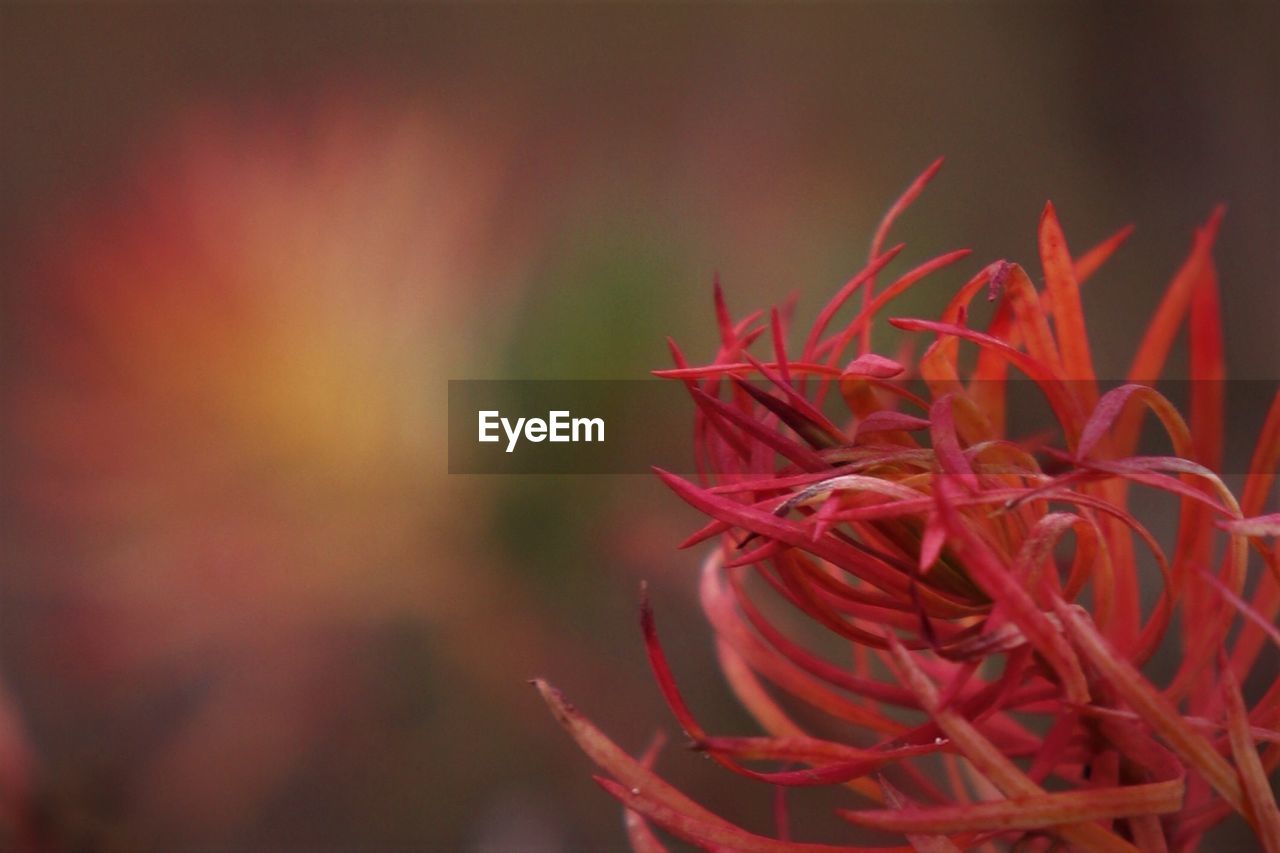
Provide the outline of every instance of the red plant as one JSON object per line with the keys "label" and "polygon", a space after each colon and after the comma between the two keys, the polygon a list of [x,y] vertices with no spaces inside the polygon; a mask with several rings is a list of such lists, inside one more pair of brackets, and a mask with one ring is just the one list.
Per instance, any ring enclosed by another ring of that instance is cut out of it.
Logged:
{"label": "red plant", "polygon": [[[1105,392],[1095,374],[1078,289],[1127,238],[1128,228],[1082,255],[1070,255],[1054,209],[1047,206],[1038,227],[1044,290],[1018,265],[998,260],[964,283],[937,321],[893,318],[891,325],[934,338],[920,358],[885,359],[868,348],[871,324],[889,302],[924,277],[966,257],[959,251],[925,262],[877,292],[874,281],[903,248],[882,249],[893,221],[938,170],[939,161],[894,204],[874,236],[869,264],[824,306],[794,361],[786,349],[789,308],[732,319],[717,283],[715,303],[722,345],[711,365],[691,368],[673,342],[676,368],[658,374],[684,382],[695,401],[700,485],[659,470],[675,493],[711,518],[685,545],[719,540],[702,571],[701,594],[727,682],[766,735],[722,738],[705,732],[677,689],[645,601],[641,617],[649,658],[664,696],[693,745],[735,773],[779,787],[845,785],[852,807],[838,813],[854,825],[898,834],[917,850],[947,850],[1023,840],[1092,850],[1189,849],[1232,811],[1241,814],[1267,850],[1280,850],[1280,815],[1267,777],[1280,761],[1280,681],[1247,704],[1240,686],[1259,668],[1266,642],[1280,643],[1273,621],[1280,606],[1280,515],[1262,515],[1280,455],[1280,393],[1272,401],[1239,499],[1219,477],[1224,445],[1223,354],[1217,280],[1211,252],[1222,210],[1207,221],[1144,333],[1125,382]],[[626,807],[629,837],[637,851],[665,850],[651,823],[708,850],[779,851],[857,850],[752,834],[706,810],[619,748],[543,681],[536,683],[555,715],[606,775],[597,781]],[[1009,437],[1005,426],[1013,370],[1026,375],[1052,409],[1063,444],[1041,436]],[[760,605],[766,591],[847,644],[842,666],[800,640]],[[1154,387],[1182,324],[1190,329],[1189,421]],[[1177,540],[1170,554],[1135,514],[1135,486],[1177,498]],[[786,707],[804,704],[834,717],[848,737],[819,737],[803,729]],[[1136,455],[1145,412],[1153,413],[1175,450],[1171,456]],[[1154,562],[1163,580],[1154,606],[1143,607],[1139,594],[1141,561]],[[965,324],[970,303],[984,290],[996,304],[986,332]],[[1178,657],[1175,675],[1159,684],[1147,674],[1162,643]],[[848,416],[832,421],[823,407],[833,389],[847,404]],[[861,289],[862,307],[843,327],[831,322]],[[972,369],[962,378],[960,343],[977,345]],[[773,348],[766,361],[750,354],[752,344],[766,335]]]}

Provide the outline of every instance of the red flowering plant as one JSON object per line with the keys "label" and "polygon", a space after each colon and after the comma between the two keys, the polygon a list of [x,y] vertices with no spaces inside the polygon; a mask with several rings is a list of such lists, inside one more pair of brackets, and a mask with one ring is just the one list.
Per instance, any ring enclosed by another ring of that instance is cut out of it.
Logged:
{"label": "red flowering plant", "polygon": [[[874,281],[903,248],[883,249],[891,225],[937,171],[939,161],[906,190],[874,233],[869,264],[823,307],[797,355],[787,353],[788,308],[734,320],[716,286],[721,347],[710,365],[691,367],[673,342],[676,368],[659,374],[685,383],[695,402],[698,484],[659,470],[674,492],[710,518],[685,544],[718,541],[702,569],[700,591],[726,681],[765,734],[728,738],[705,732],[675,683],[647,601],[642,605],[643,634],[656,681],[692,745],[734,773],[778,787],[846,786],[851,800],[838,814],[855,826],[899,835],[908,849],[936,851],[1012,843],[1096,850],[1192,849],[1218,821],[1239,812],[1267,850],[1280,850],[1280,817],[1268,777],[1280,761],[1280,683],[1270,677],[1250,704],[1240,686],[1272,662],[1280,601],[1280,514],[1264,515],[1280,451],[1280,394],[1271,401],[1239,498],[1220,477],[1224,443],[1223,341],[1212,249],[1222,210],[1204,224],[1141,339],[1126,381],[1105,392],[1095,374],[1078,289],[1128,237],[1128,228],[1081,255],[1071,255],[1051,204],[1038,226],[1043,289],[1017,263],[993,262],[960,288],[937,320],[892,318],[890,324],[931,341],[920,357],[887,358],[869,351],[869,330],[888,303],[921,279],[965,258],[963,250],[929,260],[877,292]],[[665,850],[654,825],[705,850],[829,851],[867,848],[791,841],[783,807],[777,838],[750,833],[709,811],[652,772],[653,755],[633,760],[544,681],[534,682],[554,714],[604,774],[598,782],[624,805],[629,836],[637,851]],[[1007,436],[1011,384],[1021,373],[1051,408],[1062,446],[1038,436]],[[1191,377],[1187,418],[1153,386],[1183,325],[1188,329]],[[1133,494],[1162,490],[1176,508],[1177,536],[1170,551],[1140,520]],[[780,599],[846,647],[840,665],[763,606],[762,595]],[[1137,453],[1144,419],[1158,423],[1174,453],[1160,456]],[[968,306],[984,291],[995,304],[985,332],[967,325]],[[1159,569],[1159,597],[1144,607],[1138,569],[1151,563]],[[836,737],[796,721],[804,704],[835,720]],[[1171,678],[1151,676],[1153,656],[1164,647],[1178,658]],[[832,322],[861,290],[861,307],[844,326]],[[834,420],[824,413],[829,398],[847,403],[848,414]],[[962,376],[960,343],[975,344],[976,354]],[[761,338],[772,347],[767,357],[750,353]]]}

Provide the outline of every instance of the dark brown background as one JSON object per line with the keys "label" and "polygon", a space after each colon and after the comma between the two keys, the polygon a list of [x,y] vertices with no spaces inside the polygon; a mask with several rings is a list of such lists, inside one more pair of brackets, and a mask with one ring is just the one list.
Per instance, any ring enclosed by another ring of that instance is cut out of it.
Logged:
{"label": "dark brown background", "polygon": [[[181,244],[167,228],[194,216],[166,194],[207,151],[173,128],[210,116],[209,149],[252,165],[273,132],[304,152],[342,117],[377,157],[385,114],[422,113],[479,147],[500,176],[482,184],[486,213],[468,227],[463,273],[436,281],[410,343],[422,356],[387,365],[385,389],[334,381],[335,410],[361,409],[413,394],[438,407],[448,378],[633,378],[667,362],[663,335],[674,334],[699,358],[714,340],[708,282],[718,268],[737,311],[801,291],[801,316],[860,265],[879,211],[934,156],[948,155],[942,177],[897,229],[913,258],[968,245],[980,264],[1001,256],[1034,264],[1034,223],[1050,196],[1078,249],[1133,221],[1138,234],[1085,294],[1101,372],[1123,371],[1142,323],[1214,202],[1230,204],[1218,251],[1230,368],[1237,377],[1274,378],[1279,360],[1280,59],[1273,4],[850,4],[737,6],[326,4],[5,4],[0,11],[0,277],[6,394],[0,674],[36,750],[36,799],[56,841],[71,848],[606,850],[621,843],[620,818],[521,679],[547,674],[629,749],[672,722],[656,697],[631,623],[636,581],[652,580],[664,632],[692,700],[717,729],[750,731],[716,679],[705,628],[691,601],[696,557],[671,548],[697,521],[645,477],[469,479],[444,474],[442,445],[396,476],[329,478],[329,461],[349,450],[343,432],[318,418],[316,456],[280,463],[276,446],[221,432],[218,407],[180,427],[169,398],[94,370],[120,352],[93,348],[125,321],[93,301],[68,320],[47,268],[70,256],[87,288],[108,264],[117,284],[145,278],[144,306],[199,279],[206,262],[246,251],[231,241],[176,267],[149,268],[147,250],[112,252],[93,243],[126,239],[154,248]],[[767,795],[687,756],[676,743],[663,761],[671,777],[715,809],[760,829]],[[143,517],[118,494],[99,505],[97,488],[135,473],[115,456],[100,412],[141,414],[148,426],[123,443],[146,461],[145,493],[166,496]],[[138,362],[190,365],[199,391],[209,359],[198,347],[138,352]],[[320,176],[341,192],[363,192],[360,145]],[[957,275],[903,301],[900,314],[935,311]],[[32,418],[41,401],[105,397],[105,407]],[[416,227],[425,240],[457,207],[446,193]],[[252,168],[222,189],[253,205]],[[308,550],[317,530],[338,530],[346,546]],[[353,236],[342,248],[360,269],[367,243]],[[322,192],[294,199],[298,213],[328,204]],[[244,598],[220,596],[247,565]],[[291,227],[287,216],[262,224],[264,240]],[[91,341],[70,363],[49,355]],[[815,817],[812,838],[840,830]],[[321,233],[317,245],[342,244],[343,233]]]}

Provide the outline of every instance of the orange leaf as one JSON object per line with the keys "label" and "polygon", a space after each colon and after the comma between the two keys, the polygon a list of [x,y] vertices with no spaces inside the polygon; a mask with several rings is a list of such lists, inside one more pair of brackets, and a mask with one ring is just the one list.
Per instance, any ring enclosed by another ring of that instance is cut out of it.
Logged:
{"label": "orange leaf", "polygon": [[1041,218],[1039,232],[1039,248],[1047,289],[1052,299],[1054,320],[1066,379],[1073,381],[1073,386],[1079,391],[1086,411],[1097,399],[1096,378],[1092,362],[1074,265],[1053,205],[1047,203]]}
{"label": "orange leaf", "polygon": [[1225,659],[1225,655],[1220,652],[1221,676],[1221,690],[1227,717],[1229,742],[1244,792],[1248,817],[1268,853],[1280,853],[1280,813],[1250,730],[1248,714],[1239,686]]}
{"label": "orange leaf", "polygon": [[1153,783],[1016,797],[1004,800],[948,806],[894,810],[838,811],[842,817],[860,826],[887,831],[943,834],[976,831],[1034,830],[1056,825],[1106,820],[1144,815],[1176,813],[1182,806],[1183,782],[1179,779]]}
{"label": "orange leaf", "polygon": [[1189,765],[1194,768],[1233,806],[1240,810],[1243,801],[1239,782],[1234,771],[1209,741],[1191,727],[1169,700],[1153,687],[1130,663],[1115,652],[1093,626],[1085,613],[1079,608],[1055,598],[1054,604],[1057,613],[1073,642],[1080,651],[1143,720]]}

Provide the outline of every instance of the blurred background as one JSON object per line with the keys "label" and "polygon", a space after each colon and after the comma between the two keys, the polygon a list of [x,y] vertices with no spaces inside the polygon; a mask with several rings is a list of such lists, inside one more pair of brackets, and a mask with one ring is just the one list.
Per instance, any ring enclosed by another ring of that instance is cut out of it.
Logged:
{"label": "blurred background", "polygon": [[[787,5],[7,4],[0,8],[0,209],[3,507],[0,517],[0,827],[25,820],[51,850],[322,849],[596,851],[622,848],[621,817],[524,680],[546,675],[627,748],[639,750],[656,728],[676,734],[648,672],[634,619],[638,581],[652,583],[661,631],[690,699],[711,729],[751,732],[717,677],[708,631],[692,600],[698,555],[673,550],[699,520],[647,476],[467,477],[446,474],[446,380],[468,378],[636,378],[669,363],[663,336],[673,334],[694,360],[712,354],[711,274],[718,269],[736,313],[799,293],[801,319],[862,264],[876,219],[906,183],[939,154],[949,158],[942,175],[896,230],[911,262],[967,245],[977,256],[913,292],[894,313],[933,313],[970,273],[997,256],[1035,264],[1035,223],[1046,198],[1054,199],[1074,246],[1083,249],[1131,221],[1138,234],[1085,293],[1101,373],[1123,371],[1139,328],[1214,202],[1230,205],[1218,251],[1232,375],[1272,379],[1280,362],[1277,213],[1280,196],[1280,20],[1274,5],[906,4]],[[715,811],[766,831],[769,794],[687,754],[676,740],[659,768]]]}

